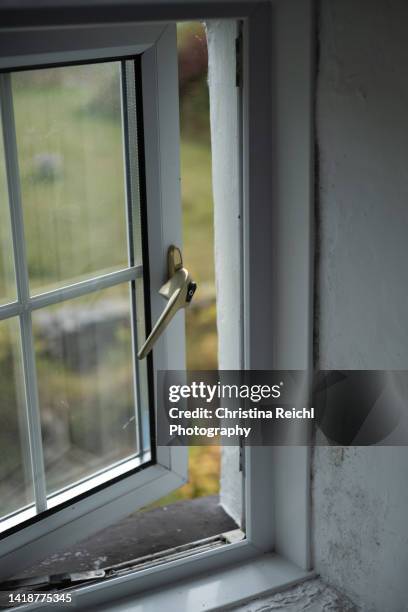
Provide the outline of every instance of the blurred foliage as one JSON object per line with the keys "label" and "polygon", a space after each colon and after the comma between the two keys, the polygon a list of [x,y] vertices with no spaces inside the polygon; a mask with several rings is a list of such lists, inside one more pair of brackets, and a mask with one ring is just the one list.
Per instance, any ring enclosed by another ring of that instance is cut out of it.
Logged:
{"label": "blurred foliage", "polygon": [[[178,24],[178,42],[180,98],[181,158],[181,180],[183,223],[183,245],[185,262],[198,284],[198,290],[191,305],[186,311],[187,367],[192,371],[218,368],[215,293],[213,214],[209,104],[207,80],[207,51],[205,30],[202,24],[195,22]],[[189,450],[189,480],[185,485],[148,507],[163,506],[182,499],[188,499],[208,495],[218,494],[220,475],[220,446],[191,446]]]}
{"label": "blurred foliage", "polygon": [[19,337],[17,320],[13,319],[0,322],[0,366],[1,410],[0,429],[0,485],[5,478],[9,481],[12,474],[12,486],[8,486],[0,491],[0,516],[14,511],[32,501],[32,490],[24,470],[23,461],[23,452],[20,433],[21,424],[24,420],[22,405],[23,399],[21,354],[19,348]]}
{"label": "blurred foliage", "polygon": [[212,188],[209,101],[207,82],[207,47],[204,26],[198,22],[178,24],[178,39],[180,103],[181,155],[181,182],[183,221],[183,240],[184,258],[193,276],[198,283],[198,289],[192,304],[186,311],[187,339],[187,369],[213,369],[217,367],[217,340],[215,298],[213,211]]}
{"label": "blurred foliage", "polygon": [[[184,257],[199,285],[194,303],[186,310],[187,366],[190,370],[214,369],[218,368],[215,287],[213,211],[209,95],[207,83],[208,62],[207,41],[203,23],[182,23],[178,27],[178,44],[180,100],[181,158],[181,182],[182,196]],[[220,446],[202,446],[189,448],[189,482],[165,499],[161,503],[219,493],[220,465]],[[201,307],[196,307],[197,301],[201,302]]]}
{"label": "blurred foliage", "polygon": [[214,495],[219,493],[220,453],[220,446],[191,446],[189,449],[189,481],[182,487],[161,498],[161,499],[145,508],[144,510],[167,505],[183,499],[192,499],[203,496]]}
{"label": "blurred foliage", "polygon": [[[199,308],[191,307],[188,311],[187,319],[188,341],[188,369],[192,370],[213,369],[217,369],[217,334],[215,322],[216,312],[216,307],[214,302],[208,306]],[[197,346],[200,350],[194,350]]]}
{"label": "blurred foliage", "polygon": [[[121,133],[120,91],[118,78],[119,68],[117,63],[101,64],[94,66],[75,66],[17,73],[13,77],[13,87],[21,185],[27,245],[28,266],[32,288],[37,289],[74,282],[101,272],[124,267],[127,259],[125,211],[116,204],[124,199],[123,147]],[[64,74],[66,79],[60,84],[39,87],[36,83],[37,72]],[[94,113],[89,110],[90,101],[101,88],[105,105],[111,107],[112,115]],[[117,87],[116,94],[106,97],[105,86],[112,81]]]}
{"label": "blurred foliage", "polygon": [[204,27],[200,22],[186,22],[178,25],[178,57],[179,79],[180,109],[180,119],[182,138],[190,138],[198,142],[205,143],[210,147],[209,110],[209,100],[207,82],[208,61],[207,42]]}

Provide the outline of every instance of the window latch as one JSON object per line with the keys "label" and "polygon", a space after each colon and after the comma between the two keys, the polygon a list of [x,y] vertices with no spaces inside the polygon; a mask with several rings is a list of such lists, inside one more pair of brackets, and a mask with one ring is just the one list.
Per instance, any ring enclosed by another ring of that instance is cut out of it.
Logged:
{"label": "window latch", "polygon": [[173,245],[168,248],[168,270],[169,280],[160,288],[159,292],[168,302],[166,307],[159,318],[138,354],[138,359],[142,359],[148,355],[152,349],[155,343],[179,309],[184,308],[190,303],[197,287],[196,283],[192,280],[187,269],[183,267],[182,255],[180,249]]}

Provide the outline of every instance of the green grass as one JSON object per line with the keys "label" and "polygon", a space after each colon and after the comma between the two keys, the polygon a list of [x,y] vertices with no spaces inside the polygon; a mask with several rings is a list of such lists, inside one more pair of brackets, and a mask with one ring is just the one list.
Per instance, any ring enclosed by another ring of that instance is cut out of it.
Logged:
{"label": "green grass", "polygon": [[[206,142],[194,141],[190,139],[181,141],[181,160],[184,260],[194,279],[198,284],[195,301],[202,299],[209,300],[214,294],[214,249],[211,171],[211,154],[209,146]],[[209,369],[217,369],[217,340],[215,304],[210,304],[204,308],[199,309],[194,304],[186,311],[187,367],[192,370]]]}
{"label": "green grass", "polygon": [[[94,275],[99,272],[124,267],[127,259],[126,228],[124,198],[124,171],[122,149],[119,83],[114,64],[109,64],[103,74],[99,71],[93,82],[83,81],[85,75],[83,67],[70,67],[63,83],[51,86],[34,86],[23,73],[13,77],[16,125],[29,270],[32,288],[38,289],[48,285],[63,284]],[[110,116],[102,115],[89,110],[92,99],[103,86],[105,77],[118,84],[116,95],[111,100],[112,112]],[[49,167],[50,163],[40,162],[43,156],[51,156],[51,175],[44,174],[43,166]]]}
{"label": "green grass", "polygon": [[189,471],[188,482],[180,488],[175,490],[146,507],[142,510],[149,510],[156,507],[161,507],[185,499],[193,499],[198,497],[218,494],[219,490],[220,454],[220,447],[216,446],[191,446],[189,449]]}
{"label": "green grass", "polygon": [[211,183],[211,153],[208,145],[199,141],[187,140],[181,140],[181,177],[183,225],[184,258],[192,273],[196,276],[199,283],[214,283],[214,256],[212,190]]}

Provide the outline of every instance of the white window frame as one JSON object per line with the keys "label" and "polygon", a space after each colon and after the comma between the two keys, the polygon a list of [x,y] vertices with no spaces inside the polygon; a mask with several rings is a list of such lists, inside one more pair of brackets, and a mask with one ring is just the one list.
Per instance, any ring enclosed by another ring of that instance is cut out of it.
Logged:
{"label": "white window frame", "polygon": [[[75,50],[70,52],[73,28],[61,28],[48,37],[43,30],[0,32],[1,47],[9,52],[0,58],[0,70],[45,65],[60,65],[65,63],[129,57],[142,53],[143,131],[150,136],[145,139],[145,181],[146,185],[150,304],[150,315],[153,322],[158,318],[163,308],[163,301],[157,292],[167,276],[167,248],[172,244],[182,245],[178,149],[179,129],[176,29],[174,25],[143,25],[131,24],[104,28],[81,28],[74,40]],[[41,556],[69,543],[82,539],[145,505],[181,486],[187,481],[188,448],[156,447],[156,462],[149,465],[151,450],[142,451],[139,457],[122,463],[68,489],[53,499],[47,511],[42,502],[35,513],[35,509],[26,510],[7,521],[15,532],[0,534],[0,579],[18,571]],[[25,301],[0,308],[3,316],[22,315],[23,342],[32,343],[29,318],[32,310],[121,282],[133,280],[140,276],[141,266],[128,269],[29,298],[27,277],[23,294]],[[185,338],[184,313],[180,312],[154,348],[153,369],[155,382],[157,371],[174,367],[185,369]],[[17,244],[24,244],[23,225],[18,173],[11,177],[12,222],[15,238],[16,267],[21,267],[19,278],[26,277],[24,254]],[[25,364],[26,379],[34,393],[27,398],[29,417],[31,440],[37,441],[37,453],[41,454],[38,402],[34,370],[35,366],[33,362]],[[9,75],[5,73],[0,78],[4,103],[2,109],[7,118],[3,123],[5,130],[14,131],[13,121],[7,121],[12,116]],[[12,153],[8,173],[18,168],[15,135],[6,133],[7,153]],[[45,499],[44,478],[38,478],[44,491],[40,491],[40,498]],[[22,520],[35,518],[35,522],[19,525]],[[26,54],[29,48],[40,50],[34,54]],[[98,485],[105,485],[101,490],[93,491]],[[87,493],[83,500],[75,496]],[[139,466],[139,471],[126,475]],[[33,347],[25,353],[33,355]],[[57,507],[60,502],[66,502],[62,508]],[[101,40],[103,48],[95,47]],[[110,483],[116,476],[122,479]],[[131,151],[130,160],[136,156]],[[155,396],[161,391],[155,388]],[[165,204],[171,201],[171,208]]]}
{"label": "white window frame", "polygon": [[[138,22],[221,18],[240,19],[243,23],[244,57],[244,78],[242,87],[243,249],[243,308],[239,324],[244,338],[244,366],[249,369],[307,369],[311,367],[312,343],[313,255],[313,75],[314,65],[312,0],[273,0],[263,2],[216,0],[168,2],[164,0],[137,1],[121,4],[120,21]],[[197,554],[107,582],[78,589],[77,602],[79,607],[101,606],[125,598],[129,601],[142,591],[224,568],[222,585],[212,578],[190,581],[190,591],[213,588],[210,606],[224,606],[269,590],[301,580],[308,576],[311,564],[310,549],[310,449],[302,447],[280,448],[247,448],[244,459],[245,471],[246,540],[217,549]],[[90,7],[98,5],[99,9],[93,16],[101,23],[117,22],[118,16],[113,2],[106,0],[67,3],[71,11],[58,13],[48,0],[41,0],[44,11],[30,12],[28,1],[22,0],[14,12],[7,3],[4,14],[11,26],[22,14],[27,24],[40,25],[45,16],[49,27],[69,18],[72,25],[87,22]],[[255,581],[248,580],[250,570],[237,581],[239,569],[247,560],[260,569]]]}

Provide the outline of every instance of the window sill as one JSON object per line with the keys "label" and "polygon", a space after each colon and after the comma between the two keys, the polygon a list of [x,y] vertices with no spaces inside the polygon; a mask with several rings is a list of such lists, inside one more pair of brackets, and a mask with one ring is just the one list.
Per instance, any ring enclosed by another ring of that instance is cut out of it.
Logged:
{"label": "window sill", "polygon": [[136,512],[103,530],[63,550],[57,550],[51,555],[20,573],[18,578],[27,578],[38,575],[46,575],[89,571],[121,564],[153,554],[162,552],[206,538],[236,529],[236,524],[220,506],[218,496],[210,496],[189,500],[183,500],[161,507]]}
{"label": "window sill", "polygon": [[[149,569],[141,569],[131,574],[111,579],[104,583],[80,587],[74,594],[74,602],[77,609],[95,609],[114,612],[136,611],[147,612],[165,609],[185,611],[196,610],[207,611],[221,609],[245,602],[266,594],[272,594],[313,577],[313,573],[302,570],[294,564],[275,554],[263,554],[246,539],[206,553],[201,552]],[[118,543],[109,560],[105,558],[104,566],[147,553],[145,538],[146,531],[155,531],[155,539],[161,533],[164,548],[181,544],[185,541],[191,541],[191,529],[200,522],[199,530],[202,537],[221,532],[235,527],[233,522],[218,505],[218,499],[209,497],[191,501],[178,502],[167,508],[159,508],[134,516],[87,540],[78,552],[88,557],[88,563],[82,564],[74,553],[76,547],[69,552],[70,559],[63,552],[60,559],[52,558],[48,559],[34,571],[25,571],[24,576],[42,573],[59,573],[65,571],[84,571],[97,567],[95,561],[100,560],[107,542]],[[173,513],[170,519],[171,528],[168,532],[168,519],[164,530],[162,513]],[[27,605],[18,609],[33,610],[38,608]],[[125,550],[124,543],[127,539],[129,550]],[[156,588],[158,583],[157,577],[161,586],[160,590]]]}
{"label": "window sill", "polygon": [[[98,596],[92,603],[92,595],[88,592],[87,602],[83,601],[79,593],[72,598],[76,610],[96,609],[100,612],[157,612],[157,610],[177,610],[187,612],[198,610],[205,612],[228,609],[233,606],[242,604],[266,595],[270,596],[291,587],[303,583],[316,577],[315,572],[304,571],[292,563],[275,554],[266,553],[219,570],[206,573],[187,579],[172,580],[172,583],[161,588],[147,591],[121,598],[117,597],[115,602],[102,604]],[[23,612],[39,609],[34,604],[18,607]],[[105,584],[104,595],[105,601],[112,596],[109,586]]]}
{"label": "window sill", "polygon": [[222,610],[230,606],[242,603],[267,593],[271,594],[314,577],[314,573],[301,570],[293,564],[274,554],[264,554],[250,560],[222,570],[191,579],[179,581],[172,585],[154,592],[140,594],[134,597],[129,597],[117,603],[99,607],[100,612],[157,612],[157,610],[178,610],[182,611],[197,610],[203,611]]}

